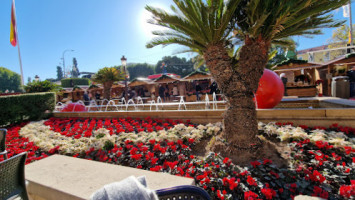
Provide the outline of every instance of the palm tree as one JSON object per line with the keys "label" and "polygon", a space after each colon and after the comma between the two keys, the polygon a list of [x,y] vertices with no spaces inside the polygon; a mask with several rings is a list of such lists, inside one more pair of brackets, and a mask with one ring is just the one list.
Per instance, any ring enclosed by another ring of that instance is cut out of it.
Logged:
{"label": "palm tree", "polygon": [[[245,163],[253,159],[268,155],[267,146],[255,136],[258,131],[255,105],[253,101],[254,94],[258,87],[258,83],[268,60],[268,53],[271,43],[280,44],[287,44],[284,38],[296,35],[309,35],[320,34],[320,29],[326,27],[337,27],[344,22],[334,21],[330,12],[349,1],[345,0],[231,0],[226,3],[222,0],[209,0],[205,2],[201,0],[174,0],[175,6],[170,6],[174,13],[170,14],[163,10],[147,6],[145,8],[153,14],[153,19],[149,22],[167,28],[167,31],[156,31],[152,33],[159,36],[147,44],[148,48],[160,45],[179,44],[185,46],[194,51],[198,50],[203,56],[212,76],[227,99],[227,109],[224,115],[224,130],[223,139],[215,143],[215,151],[220,151],[224,156],[228,156],[240,163]],[[231,46],[231,36],[238,41],[243,41],[238,57],[232,57],[227,53]]]}
{"label": "palm tree", "polygon": [[111,88],[114,82],[124,80],[124,73],[115,67],[105,67],[101,69],[94,75],[93,81],[100,83],[102,83],[104,88],[104,98],[109,100],[110,98]]}

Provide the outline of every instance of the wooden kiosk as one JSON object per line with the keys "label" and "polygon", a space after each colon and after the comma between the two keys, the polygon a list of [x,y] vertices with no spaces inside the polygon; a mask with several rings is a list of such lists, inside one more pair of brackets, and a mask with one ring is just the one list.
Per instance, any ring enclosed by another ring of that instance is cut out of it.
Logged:
{"label": "wooden kiosk", "polygon": [[336,76],[346,76],[346,72],[353,66],[355,66],[355,53],[353,53],[349,54],[343,55],[322,65],[319,69],[320,73],[320,77],[323,81],[324,82],[323,87],[323,92],[325,95],[332,96],[331,92],[332,78]]}
{"label": "wooden kiosk", "polygon": [[152,94],[155,94],[155,83],[151,80],[147,78],[144,78],[140,77],[132,80],[128,85],[129,88],[130,86],[130,89],[135,90],[137,94],[137,96],[139,96],[145,101],[146,101],[152,98]]}
{"label": "wooden kiosk", "polygon": [[[195,71],[183,78],[187,83],[186,84],[187,91],[186,100],[188,102],[192,102],[196,101],[195,88],[195,83],[198,81],[202,88],[202,94],[208,94],[210,101],[211,100],[213,99],[212,95],[209,94],[209,86],[211,85],[211,81],[212,77],[211,74],[204,72],[199,71]],[[204,99],[204,98],[205,97],[201,98]]]}
{"label": "wooden kiosk", "polygon": [[316,81],[320,79],[319,73],[317,69],[321,67],[321,65],[314,63],[310,63],[305,60],[299,60],[289,59],[271,68],[279,75],[283,74],[284,77],[287,78],[286,88],[286,92],[288,96],[309,97],[317,96],[317,91]]}
{"label": "wooden kiosk", "polygon": [[[181,83],[184,83],[184,80],[182,79],[177,78],[173,76],[167,75],[164,74],[155,80],[154,79],[155,87],[155,94],[157,98],[159,95],[159,85],[161,85],[168,88],[168,92],[170,95],[171,96],[174,85],[177,85],[178,87],[179,95],[181,96],[185,96],[184,95],[179,93],[184,90],[179,90],[182,88],[179,88],[180,86],[184,87],[185,86]],[[184,89],[185,91],[187,90],[185,89]],[[169,100],[171,100],[170,98]],[[175,98],[174,100],[176,100]]]}

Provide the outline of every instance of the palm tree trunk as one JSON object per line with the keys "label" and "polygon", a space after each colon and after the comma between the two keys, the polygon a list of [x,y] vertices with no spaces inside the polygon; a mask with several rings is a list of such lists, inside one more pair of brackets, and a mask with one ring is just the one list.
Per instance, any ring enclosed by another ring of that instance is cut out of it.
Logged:
{"label": "palm tree trunk", "polygon": [[219,88],[225,96],[227,101],[227,109],[223,116],[224,132],[222,136],[224,141],[216,142],[213,150],[222,153],[223,156],[227,156],[231,158],[240,165],[249,164],[250,161],[263,157],[268,157],[269,152],[259,152],[265,150],[262,141],[257,138],[258,131],[255,104],[253,100],[254,94],[258,88],[258,84],[268,59],[263,47],[256,41],[254,42],[248,42],[241,48],[239,62],[233,64],[233,59],[229,57],[227,52],[222,44],[210,46],[204,55],[206,63],[210,70],[213,77],[217,83]]}
{"label": "palm tree trunk", "polygon": [[113,82],[109,81],[111,82],[105,82],[103,85],[103,93],[104,99],[110,100],[111,90],[111,89]]}

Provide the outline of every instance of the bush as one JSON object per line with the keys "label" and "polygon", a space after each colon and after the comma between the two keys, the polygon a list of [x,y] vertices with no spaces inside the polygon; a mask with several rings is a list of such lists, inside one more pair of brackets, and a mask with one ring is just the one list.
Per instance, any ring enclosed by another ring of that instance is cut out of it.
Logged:
{"label": "bush", "polygon": [[50,92],[59,91],[60,87],[54,83],[53,83],[48,80],[44,80],[46,81],[34,81],[25,86],[25,91],[28,93],[47,92]]}
{"label": "bush", "polygon": [[86,78],[69,78],[65,79],[62,79],[61,82],[62,87],[74,87],[76,85],[88,85],[90,84],[90,80]]}
{"label": "bush", "polygon": [[48,110],[51,112],[55,107],[55,93],[48,92],[46,93],[35,93],[18,95],[0,96],[0,127],[7,126],[11,124],[23,122],[25,120],[38,120],[48,116],[50,114],[44,112]]}

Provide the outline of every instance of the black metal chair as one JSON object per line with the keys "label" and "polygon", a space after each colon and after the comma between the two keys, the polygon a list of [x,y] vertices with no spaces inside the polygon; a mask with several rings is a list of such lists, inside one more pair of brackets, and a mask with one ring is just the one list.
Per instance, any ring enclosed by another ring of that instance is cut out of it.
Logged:
{"label": "black metal chair", "polygon": [[20,154],[19,154],[1,162],[0,163],[0,198],[1,200],[5,199],[9,199],[15,197],[21,197],[21,199],[27,200],[29,199],[27,193],[25,182],[25,170],[24,172],[27,153],[28,152],[24,152]]}
{"label": "black metal chair", "polygon": [[157,195],[160,200],[209,200],[211,199],[208,193],[200,187],[188,185],[181,185],[183,186],[178,186],[169,188],[161,189],[155,191]]}
{"label": "black metal chair", "polygon": [[9,158],[7,156],[6,145],[5,143],[6,139],[7,129],[0,129],[0,156],[2,155],[4,158],[5,159]]}

